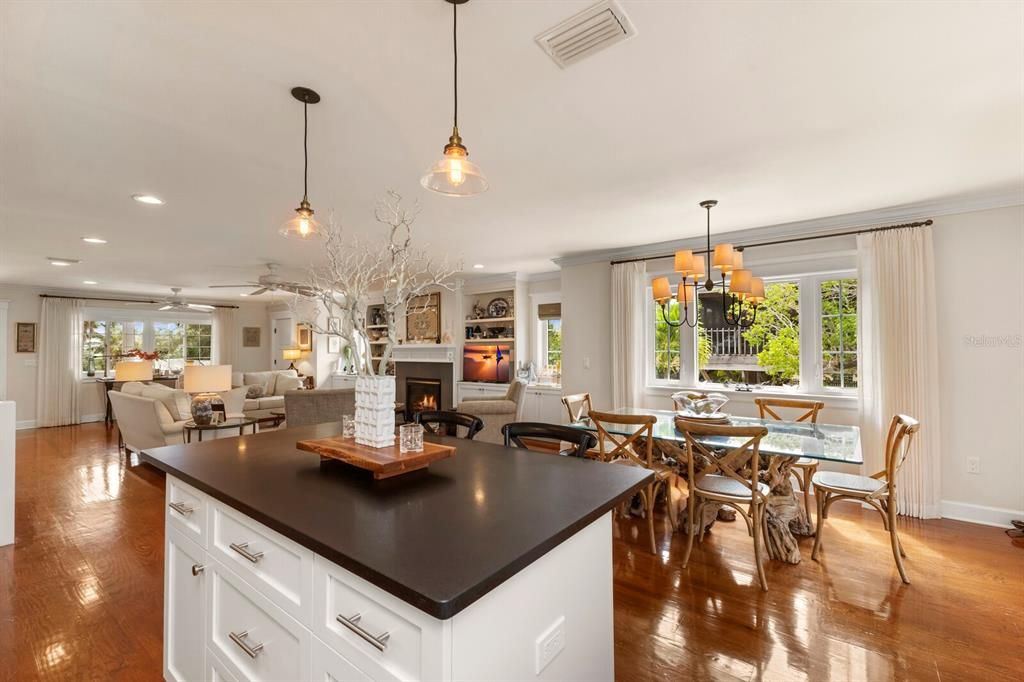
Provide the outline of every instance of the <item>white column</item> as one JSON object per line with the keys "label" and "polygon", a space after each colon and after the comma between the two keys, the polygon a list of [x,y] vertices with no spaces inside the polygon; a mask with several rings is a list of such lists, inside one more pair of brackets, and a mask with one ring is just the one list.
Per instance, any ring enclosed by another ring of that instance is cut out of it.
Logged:
{"label": "white column", "polygon": [[0,401],[0,546],[14,544],[15,494],[15,403],[11,401]]}

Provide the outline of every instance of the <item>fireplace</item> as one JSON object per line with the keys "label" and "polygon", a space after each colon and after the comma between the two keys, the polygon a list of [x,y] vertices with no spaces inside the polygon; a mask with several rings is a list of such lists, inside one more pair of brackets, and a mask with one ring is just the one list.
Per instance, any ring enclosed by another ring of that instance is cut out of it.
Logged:
{"label": "fireplace", "polygon": [[410,377],[405,379],[406,411],[406,419],[411,420],[413,415],[419,412],[437,410],[441,409],[441,400],[442,384],[440,380],[436,379]]}

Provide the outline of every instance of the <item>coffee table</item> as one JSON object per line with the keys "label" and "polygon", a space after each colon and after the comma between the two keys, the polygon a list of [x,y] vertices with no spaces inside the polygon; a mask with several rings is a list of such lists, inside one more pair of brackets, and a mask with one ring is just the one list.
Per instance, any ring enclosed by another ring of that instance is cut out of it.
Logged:
{"label": "coffee table", "polygon": [[192,433],[197,431],[199,443],[203,440],[203,432],[208,431],[216,431],[228,429],[238,429],[238,434],[243,436],[245,427],[252,426],[252,433],[256,434],[256,427],[258,420],[254,418],[244,417],[240,418],[236,417],[224,420],[218,423],[213,423],[205,425],[198,425],[192,420],[187,421],[184,426],[183,434],[186,443],[191,443]]}

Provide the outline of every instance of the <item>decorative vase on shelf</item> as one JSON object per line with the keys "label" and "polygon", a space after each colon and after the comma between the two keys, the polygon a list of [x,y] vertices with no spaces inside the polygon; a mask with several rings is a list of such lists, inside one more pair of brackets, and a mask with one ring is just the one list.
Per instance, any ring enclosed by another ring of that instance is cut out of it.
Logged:
{"label": "decorative vase on shelf", "polygon": [[365,375],[356,378],[355,397],[355,419],[356,423],[355,438],[357,443],[377,448],[392,447],[395,440],[395,402],[396,390],[395,377],[390,375],[381,376]]}

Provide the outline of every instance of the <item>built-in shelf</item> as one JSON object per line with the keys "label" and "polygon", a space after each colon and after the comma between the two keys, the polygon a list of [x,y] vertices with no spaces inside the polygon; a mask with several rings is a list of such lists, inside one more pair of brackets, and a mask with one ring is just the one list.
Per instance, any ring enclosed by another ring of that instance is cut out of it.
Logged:
{"label": "built-in shelf", "polygon": [[498,342],[515,342],[515,337],[500,337],[498,338],[468,339],[464,340],[467,345],[476,344],[490,344]]}
{"label": "built-in shelf", "polygon": [[387,329],[387,325],[386,324],[384,325],[366,325],[366,329]]}
{"label": "built-in shelf", "polygon": [[374,340],[369,342],[371,346],[372,345],[385,345],[390,342],[386,340]]}
{"label": "built-in shelf", "polygon": [[512,322],[516,321],[514,317],[503,317],[499,318],[486,318],[470,319],[466,319],[466,324],[483,323],[491,323]]}

